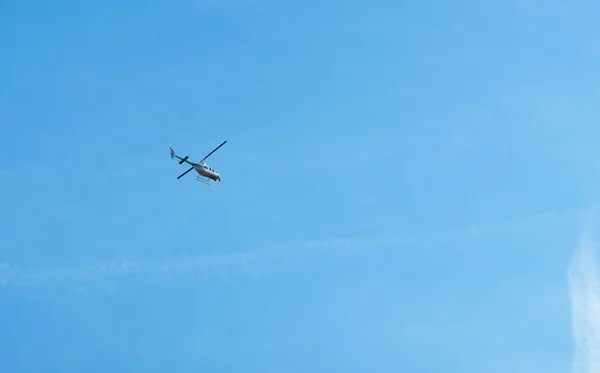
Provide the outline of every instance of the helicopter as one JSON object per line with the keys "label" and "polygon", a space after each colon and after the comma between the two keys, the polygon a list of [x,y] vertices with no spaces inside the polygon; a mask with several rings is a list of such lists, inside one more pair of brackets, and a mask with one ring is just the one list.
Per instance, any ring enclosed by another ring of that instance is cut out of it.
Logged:
{"label": "helicopter", "polygon": [[200,175],[197,175],[196,180],[204,183],[211,186],[210,180],[217,181],[221,182],[221,176],[211,167],[204,162],[207,158],[227,142],[227,140],[218,146],[207,155],[203,159],[199,161],[188,161],[189,156],[181,157],[176,154],[174,150],[170,146],[170,154],[172,159],[175,158],[179,159],[179,164],[187,163],[191,165],[191,167],[183,173],[176,178],[179,179],[194,169]]}

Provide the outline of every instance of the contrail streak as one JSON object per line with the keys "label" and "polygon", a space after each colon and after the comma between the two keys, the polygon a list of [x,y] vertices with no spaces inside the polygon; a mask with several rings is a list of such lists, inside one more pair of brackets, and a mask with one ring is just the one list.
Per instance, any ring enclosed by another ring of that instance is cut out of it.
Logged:
{"label": "contrail streak", "polygon": [[412,232],[366,237],[335,238],[310,242],[302,242],[295,245],[290,245],[232,253],[220,253],[212,255],[188,256],[150,260],[146,259],[123,259],[88,265],[52,268],[45,270],[26,269],[0,260],[0,286],[38,286],[42,287],[75,282],[106,279],[115,277],[137,275],[201,274],[220,269],[246,270],[255,265],[266,264],[268,260],[293,255],[297,260],[299,255],[314,255],[326,252],[345,251],[356,249],[406,246],[441,243],[456,240],[475,239],[507,231],[529,231],[536,226],[546,229],[550,226],[561,226],[567,222],[579,220],[589,209],[573,209],[560,212],[539,214],[510,220],[486,226],[481,225],[443,232],[428,232],[418,233]]}
{"label": "contrail streak", "polygon": [[118,260],[86,266],[55,268],[48,270],[25,270],[7,263],[0,263],[0,284],[8,284],[16,286],[46,286],[85,280],[100,280],[105,278],[129,275],[157,275],[173,273],[193,273],[203,269],[211,269],[231,266],[244,267],[251,255],[256,253],[238,253],[214,255],[210,255],[195,257],[184,256],[176,258],[157,260],[129,259]]}

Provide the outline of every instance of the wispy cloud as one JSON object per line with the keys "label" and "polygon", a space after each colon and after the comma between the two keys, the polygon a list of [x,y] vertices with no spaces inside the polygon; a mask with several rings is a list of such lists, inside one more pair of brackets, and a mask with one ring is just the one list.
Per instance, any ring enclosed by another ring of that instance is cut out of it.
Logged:
{"label": "wispy cloud", "polygon": [[572,332],[576,344],[572,369],[572,373],[600,373],[600,279],[596,254],[596,245],[592,236],[589,223],[584,230],[579,244],[573,256],[568,273],[572,311]]}

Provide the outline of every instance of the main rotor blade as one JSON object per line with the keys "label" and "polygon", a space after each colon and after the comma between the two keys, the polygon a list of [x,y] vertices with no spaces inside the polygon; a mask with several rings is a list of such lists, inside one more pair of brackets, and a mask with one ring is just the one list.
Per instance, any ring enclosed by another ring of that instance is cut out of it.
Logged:
{"label": "main rotor blade", "polygon": [[193,167],[192,167],[186,171],[182,174],[177,177],[177,179],[179,179],[185,175],[189,172],[195,168]]}
{"label": "main rotor blade", "polygon": [[199,163],[204,161],[206,159],[222,146],[228,141],[226,140],[207,155],[202,159]]}

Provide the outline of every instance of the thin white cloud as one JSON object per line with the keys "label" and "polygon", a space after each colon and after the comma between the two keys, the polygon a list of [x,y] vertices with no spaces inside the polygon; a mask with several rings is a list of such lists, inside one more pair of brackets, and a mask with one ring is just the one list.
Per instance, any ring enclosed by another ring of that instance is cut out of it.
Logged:
{"label": "thin white cloud", "polygon": [[575,347],[572,373],[600,373],[600,275],[596,255],[596,245],[592,237],[591,230],[587,227],[583,233],[578,247],[573,256],[568,273],[569,285],[572,310],[572,329]]}

